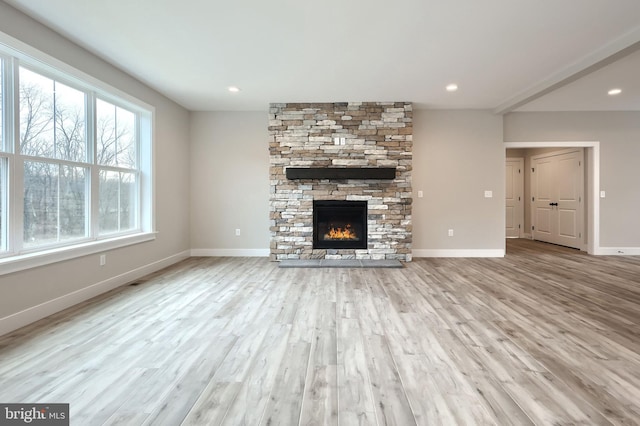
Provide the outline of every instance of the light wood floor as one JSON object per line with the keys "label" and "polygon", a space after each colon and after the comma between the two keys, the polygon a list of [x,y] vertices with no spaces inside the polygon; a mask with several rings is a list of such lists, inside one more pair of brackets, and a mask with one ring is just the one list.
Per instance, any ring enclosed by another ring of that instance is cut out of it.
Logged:
{"label": "light wood floor", "polygon": [[522,240],[509,240],[505,259],[417,259],[402,269],[283,269],[263,258],[193,258],[146,278],[140,285],[124,287],[0,339],[0,402],[70,402],[72,425],[277,425],[337,424],[346,425],[407,425],[496,424],[501,425],[638,424],[640,414],[640,257],[591,257],[569,249]]}

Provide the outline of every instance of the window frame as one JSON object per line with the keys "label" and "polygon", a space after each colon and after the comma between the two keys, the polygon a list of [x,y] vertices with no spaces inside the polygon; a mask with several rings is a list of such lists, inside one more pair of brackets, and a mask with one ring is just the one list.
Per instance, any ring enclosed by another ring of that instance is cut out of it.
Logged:
{"label": "window frame", "polygon": [[[155,220],[154,165],[153,139],[155,108],[144,102],[0,32],[0,57],[4,65],[2,94],[4,123],[2,127],[5,148],[0,147],[0,157],[6,158],[7,172],[5,215],[3,222],[5,228],[6,251],[0,244],[0,275],[111,250],[156,239]],[[19,72],[20,66],[82,92],[85,99],[85,113],[86,157],[84,162],[71,161],[63,159],[23,155],[20,151],[20,129]],[[24,161],[35,161],[86,168],[88,173],[85,206],[86,222],[85,237],[36,247],[23,247],[24,193]],[[101,165],[97,163],[96,116],[96,102],[98,98],[135,114],[136,158],[136,168],[127,168]],[[135,227],[124,231],[99,234],[99,175],[101,170],[135,173],[137,194],[135,200],[137,207]]]}

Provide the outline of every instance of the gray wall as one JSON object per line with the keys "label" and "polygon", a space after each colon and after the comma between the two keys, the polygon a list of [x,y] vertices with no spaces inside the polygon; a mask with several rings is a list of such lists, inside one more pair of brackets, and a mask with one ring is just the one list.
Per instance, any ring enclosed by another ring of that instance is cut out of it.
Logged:
{"label": "gray wall", "polygon": [[[475,251],[504,250],[504,151],[502,143],[502,118],[486,111],[414,111],[413,206],[413,250],[419,255],[448,254],[449,249],[461,254],[471,254]],[[192,144],[192,200],[191,207],[192,229],[192,246],[195,254],[226,253],[229,249],[248,254],[260,254],[254,250],[266,250],[269,246],[268,222],[269,214],[268,202],[269,174],[267,114],[250,112],[192,112],[191,126]],[[484,198],[484,190],[493,190],[493,198]],[[234,228],[242,229],[241,238],[234,235]],[[417,198],[417,189],[424,192],[424,198]],[[454,237],[447,237],[447,231],[454,228]]]}
{"label": "gray wall", "polygon": [[[268,256],[269,242],[269,169],[268,112],[196,112],[191,114],[191,175],[192,187],[191,216],[192,226],[191,245],[196,255],[257,255]],[[235,236],[235,229],[241,229],[241,236]]]}
{"label": "gray wall", "polygon": [[[426,255],[438,255],[444,250],[464,250],[459,254],[472,255],[468,250],[503,250],[505,229],[504,196],[505,175],[504,164],[505,156],[502,133],[502,117],[486,111],[421,111],[414,111],[414,146],[413,179],[414,198],[413,213],[413,246],[415,255],[421,255],[420,251],[427,250]],[[493,198],[484,198],[484,190],[493,191]],[[449,237],[447,233],[448,229],[454,229],[454,237]],[[418,198],[416,193],[423,190],[424,198]]]}
{"label": "gray wall", "polygon": [[188,206],[190,198],[189,171],[189,115],[188,111],[124,73],[22,14],[0,1],[0,31],[9,35],[155,107],[156,111],[154,135],[156,179],[155,183],[157,240],[107,252],[107,265],[99,267],[98,254],[7,275],[0,275],[0,335],[5,324],[19,322],[14,314],[28,311],[31,317],[36,316],[41,304],[64,307],[64,298],[74,295],[70,300],[98,291],[101,283],[108,282],[112,284],[159,267],[187,254],[190,247]]}
{"label": "gray wall", "polygon": [[638,214],[640,210],[640,191],[638,185],[640,181],[640,168],[637,163],[640,158],[640,112],[523,112],[507,114],[504,118],[504,140],[509,142],[532,141],[600,141],[600,189],[606,191],[606,198],[600,199],[600,247],[640,247],[640,227],[636,226]]}

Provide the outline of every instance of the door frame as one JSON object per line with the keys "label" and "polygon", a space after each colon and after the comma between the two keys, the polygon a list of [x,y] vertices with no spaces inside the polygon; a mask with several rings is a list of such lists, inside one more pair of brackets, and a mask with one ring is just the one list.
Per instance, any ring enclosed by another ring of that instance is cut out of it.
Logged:
{"label": "door frame", "polygon": [[[589,194],[588,201],[585,205],[587,210],[587,222],[586,229],[588,233],[587,244],[587,253],[594,255],[603,254],[600,245],[600,236],[599,232],[600,224],[600,141],[540,141],[538,142],[504,142],[504,153],[506,162],[506,149],[531,148],[559,148],[557,149],[581,147],[585,149],[585,155],[588,159],[585,163],[587,170],[587,179],[585,192]],[[503,212],[506,208],[506,200],[503,200]],[[506,238],[506,228],[503,235]]]}
{"label": "door frame", "polygon": [[[524,186],[524,173],[526,172],[524,166],[526,160],[522,157],[507,157],[505,161],[505,166],[508,162],[517,163],[521,166],[521,174],[520,172],[517,184],[518,188],[518,191],[521,196],[521,200],[519,200],[518,213],[518,220],[520,225],[524,226],[524,193],[525,195]],[[506,237],[509,238],[522,238],[524,232],[524,228],[520,227],[518,230],[518,237]],[[505,237],[506,235],[506,228],[505,230]],[[505,203],[506,205],[506,198]]]}

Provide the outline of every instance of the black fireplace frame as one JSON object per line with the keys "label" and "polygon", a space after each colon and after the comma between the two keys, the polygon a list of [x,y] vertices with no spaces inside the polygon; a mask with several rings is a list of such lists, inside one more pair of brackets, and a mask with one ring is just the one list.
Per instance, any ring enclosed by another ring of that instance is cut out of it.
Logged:
{"label": "black fireplace frame", "polygon": [[[368,249],[368,229],[367,225],[368,219],[368,205],[367,201],[349,201],[327,200],[313,200],[313,249]],[[319,238],[318,225],[318,216],[322,210],[327,208],[338,209],[344,209],[345,212],[350,211],[355,212],[356,210],[361,212],[362,232],[363,237],[359,240],[324,240]]]}

